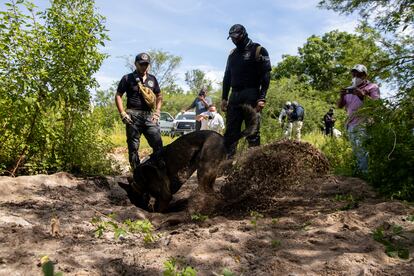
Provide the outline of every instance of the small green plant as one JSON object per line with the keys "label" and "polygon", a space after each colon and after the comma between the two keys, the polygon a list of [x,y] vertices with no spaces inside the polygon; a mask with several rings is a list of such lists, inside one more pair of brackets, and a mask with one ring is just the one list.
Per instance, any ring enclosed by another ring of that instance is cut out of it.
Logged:
{"label": "small green plant", "polygon": [[408,221],[413,222],[414,222],[414,215],[409,215],[407,218]]}
{"label": "small green plant", "polygon": [[186,268],[180,269],[178,264],[182,262],[177,259],[172,257],[165,261],[164,264],[164,268],[163,275],[166,276],[195,276],[197,275],[197,271],[193,268],[189,266],[184,267]]}
{"label": "small green plant", "polygon": [[281,245],[281,241],[279,240],[273,239],[271,242],[271,246],[274,248],[276,248],[280,246]]}
{"label": "small green plant", "polygon": [[275,225],[279,222],[279,218],[272,218],[271,223],[273,224],[271,225]]}
{"label": "small green plant", "polygon": [[129,219],[124,221],[123,223],[119,223],[114,220],[115,216],[111,214],[106,216],[107,220],[104,220],[100,217],[94,217],[91,222],[92,224],[96,226],[95,233],[95,237],[100,238],[106,230],[107,231],[112,230],[114,233],[114,238],[118,239],[122,236],[126,237],[128,233],[140,233],[144,235],[143,237],[144,243],[152,243],[156,241],[160,236],[153,234],[154,228],[150,221],[146,219],[144,220],[137,220],[133,221]]}
{"label": "small green plant", "polygon": [[208,216],[207,215],[203,215],[200,213],[193,213],[191,216],[191,220],[195,222],[203,222],[208,219]]}
{"label": "small green plant", "polygon": [[398,257],[402,259],[409,259],[409,250],[400,243],[396,242],[394,237],[397,236],[404,237],[402,236],[403,228],[398,225],[392,225],[390,233],[386,233],[383,227],[379,227],[375,229],[372,233],[374,240],[384,245],[385,247],[385,253],[389,256],[393,258],[397,258]]}
{"label": "small green plant", "polygon": [[49,258],[47,255],[45,256],[43,256],[40,260],[40,265],[42,269],[43,275],[44,276],[63,276],[63,272],[55,272],[54,269],[55,269],[54,264]]}
{"label": "small green plant", "polygon": [[232,271],[227,268],[224,268],[221,273],[220,276],[235,276],[235,275]]}
{"label": "small green plant", "polygon": [[306,231],[310,230],[309,229],[309,226],[313,223],[310,221],[306,221],[306,222],[301,225],[300,224],[300,229]]}
{"label": "small green plant", "polygon": [[136,232],[144,234],[144,240],[145,244],[152,243],[158,240],[159,236],[160,235],[154,235],[154,228],[152,224],[148,219],[131,221],[129,218],[128,220],[124,221],[124,224],[128,227],[128,231],[132,232],[132,233]]}
{"label": "small green plant", "polygon": [[92,218],[91,222],[96,228],[94,232],[95,233],[95,237],[99,238],[102,237],[103,234],[106,229],[107,231],[108,225],[109,224],[105,221],[104,221],[99,217],[95,217],[93,218]]}
{"label": "small green plant", "polygon": [[256,211],[251,211],[250,213],[251,219],[250,221],[254,228],[256,234],[257,236],[258,221],[259,219],[265,217],[262,214]]}
{"label": "small green plant", "polygon": [[347,204],[338,209],[342,211],[354,209],[359,207],[359,199],[355,198],[354,198],[352,194],[347,194],[345,195],[341,194],[337,194],[334,199],[335,201],[346,202]]}

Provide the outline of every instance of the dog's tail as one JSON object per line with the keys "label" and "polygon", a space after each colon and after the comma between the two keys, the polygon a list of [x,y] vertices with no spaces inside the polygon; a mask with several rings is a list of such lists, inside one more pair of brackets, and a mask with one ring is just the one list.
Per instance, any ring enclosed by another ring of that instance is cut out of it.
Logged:
{"label": "dog's tail", "polygon": [[242,104],[244,105],[241,105],[242,110],[245,121],[245,129],[240,133],[240,137],[237,137],[240,139],[244,137],[249,136],[255,133],[257,130],[259,124],[259,120],[260,114],[251,106],[246,104]]}

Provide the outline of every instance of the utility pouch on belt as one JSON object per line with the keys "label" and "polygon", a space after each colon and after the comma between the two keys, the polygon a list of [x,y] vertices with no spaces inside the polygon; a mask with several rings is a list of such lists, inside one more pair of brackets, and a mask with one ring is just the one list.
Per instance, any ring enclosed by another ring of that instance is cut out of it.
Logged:
{"label": "utility pouch on belt", "polygon": [[139,81],[138,82],[138,88],[142,95],[147,105],[148,105],[151,110],[155,109],[156,105],[156,97],[152,90],[150,88],[146,87]]}

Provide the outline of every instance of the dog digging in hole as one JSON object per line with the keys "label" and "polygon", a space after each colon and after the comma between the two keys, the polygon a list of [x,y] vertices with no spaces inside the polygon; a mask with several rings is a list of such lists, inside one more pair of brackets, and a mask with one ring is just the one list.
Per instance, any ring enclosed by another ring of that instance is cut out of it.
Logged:
{"label": "dog digging in hole", "polygon": [[[198,185],[201,189],[203,193],[210,194],[215,193],[213,187],[220,168],[220,163],[226,159],[227,153],[225,144],[230,144],[252,134],[257,130],[258,120],[258,116],[256,110],[248,105],[242,105],[243,115],[245,119],[246,127],[235,140],[226,142],[224,137],[220,134],[214,131],[206,130],[196,131],[180,137],[169,145],[165,146],[160,154],[153,154],[146,160],[134,169],[133,178],[129,180],[129,184],[118,182],[119,186],[126,191],[131,203],[140,208],[152,212],[167,212],[172,197],[190,177],[197,170]],[[155,203],[149,205],[151,197],[155,199]]]}

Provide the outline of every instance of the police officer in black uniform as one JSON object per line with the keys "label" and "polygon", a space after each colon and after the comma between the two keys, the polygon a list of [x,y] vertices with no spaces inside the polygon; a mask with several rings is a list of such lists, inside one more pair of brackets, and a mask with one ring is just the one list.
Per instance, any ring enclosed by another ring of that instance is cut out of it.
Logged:
{"label": "police officer in black uniform", "polygon": [[[259,44],[252,42],[247,33],[245,27],[239,24],[235,24],[229,29],[229,37],[236,46],[231,52],[228,58],[223,81],[222,106],[222,111],[227,111],[226,124],[226,130],[224,135],[229,158],[235,154],[237,146],[237,137],[240,136],[242,123],[245,119],[240,104],[248,104],[255,108],[258,112],[259,120],[260,118],[260,111],[264,108],[266,95],[270,81],[270,75],[271,67],[269,55],[266,49]],[[257,132],[246,138],[250,147],[260,145],[260,134],[258,125]],[[230,87],[232,91],[229,98]]]}
{"label": "police officer in black uniform", "polygon": [[[136,70],[130,74],[124,75],[119,83],[115,97],[115,102],[123,122],[126,124],[126,132],[128,148],[129,160],[132,169],[135,169],[140,163],[138,152],[141,133],[145,136],[154,153],[160,153],[163,147],[159,125],[160,110],[162,103],[162,95],[156,77],[147,73],[150,62],[150,56],[146,53],[141,53],[136,56],[135,61]],[[146,103],[138,86],[139,81],[146,87],[150,88],[156,96],[156,103],[155,110],[152,110]],[[124,112],[122,101],[122,95],[126,92],[127,96],[127,108]]]}

